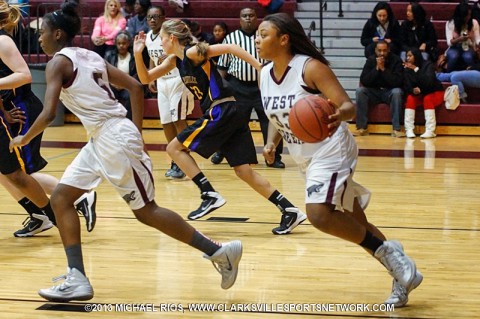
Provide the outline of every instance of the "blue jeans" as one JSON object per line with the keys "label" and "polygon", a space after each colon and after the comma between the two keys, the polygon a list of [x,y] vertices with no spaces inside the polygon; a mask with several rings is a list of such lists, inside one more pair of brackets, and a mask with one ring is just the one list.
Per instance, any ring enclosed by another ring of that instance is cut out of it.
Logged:
{"label": "blue jeans", "polygon": [[[447,72],[451,72],[454,71],[460,67],[465,69],[469,66],[473,65],[475,61],[475,53],[472,49],[465,51],[459,46],[453,46],[448,48],[446,52],[447,62],[448,62],[447,67]],[[463,65],[462,63],[463,60]]]}
{"label": "blue jeans", "polygon": [[399,131],[401,128],[401,122],[403,114],[403,92],[401,88],[385,89],[361,87],[356,89],[356,102],[357,106],[356,123],[357,129],[366,129],[368,125],[368,113],[369,105],[375,105],[381,103],[389,104],[391,112],[391,116],[393,129]]}
{"label": "blue jeans", "polygon": [[468,86],[466,87],[480,88],[480,71],[472,70],[467,70],[463,71],[456,71],[449,73],[437,73],[437,79],[443,82],[450,82],[454,85],[457,85],[459,89],[459,94],[461,98],[466,97],[465,88],[463,87]]}

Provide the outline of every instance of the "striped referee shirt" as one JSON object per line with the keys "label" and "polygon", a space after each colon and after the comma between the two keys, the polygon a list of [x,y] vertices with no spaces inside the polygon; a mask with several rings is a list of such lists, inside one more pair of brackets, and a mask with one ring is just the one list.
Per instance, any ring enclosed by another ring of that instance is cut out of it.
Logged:
{"label": "striped referee shirt", "polygon": [[[227,70],[227,73],[233,76],[239,80],[248,82],[257,81],[258,77],[257,70],[252,66],[243,60],[232,54],[225,54],[220,56],[217,64],[220,69]],[[223,44],[236,44],[238,45],[248,52],[263,64],[265,60],[259,58],[255,46],[255,39],[257,31],[250,35],[246,34],[243,30],[239,29],[225,36]]]}

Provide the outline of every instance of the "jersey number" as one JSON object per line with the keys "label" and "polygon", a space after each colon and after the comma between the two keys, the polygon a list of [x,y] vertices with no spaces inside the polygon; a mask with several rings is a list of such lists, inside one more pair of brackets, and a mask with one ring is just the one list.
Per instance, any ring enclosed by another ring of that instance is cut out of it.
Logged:
{"label": "jersey number", "polygon": [[200,89],[196,86],[192,86],[191,85],[190,90],[195,96],[198,100],[202,100],[203,94]]}

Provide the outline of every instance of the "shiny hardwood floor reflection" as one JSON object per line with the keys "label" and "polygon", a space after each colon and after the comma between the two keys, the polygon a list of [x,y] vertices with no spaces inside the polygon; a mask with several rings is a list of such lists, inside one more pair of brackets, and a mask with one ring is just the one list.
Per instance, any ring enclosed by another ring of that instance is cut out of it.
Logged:
{"label": "shiny hardwood floor reflection", "polygon": [[[399,139],[374,135],[357,139],[361,152],[355,178],[374,193],[367,212],[370,221],[375,224],[390,238],[400,240],[425,277],[423,284],[411,294],[408,307],[388,311],[376,308],[390,293],[391,279],[382,266],[357,246],[321,233],[306,222],[288,236],[273,236],[270,231],[281,220],[278,210],[238,179],[227,164],[214,165],[196,155],[199,164],[216,189],[228,200],[227,204],[211,216],[225,218],[215,221],[206,219],[189,222],[208,236],[219,241],[242,239],[244,252],[236,285],[225,291],[220,288],[220,276],[201,253],[137,222],[122,199],[105,183],[98,188],[97,225],[91,234],[82,227],[86,271],[95,289],[95,298],[90,302],[81,302],[65,305],[45,302],[37,294],[37,290],[51,285],[50,279],[65,272],[66,261],[58,232],[53,229],[31,238],[14,238],[11,234],[21,226],[25,213],[4,189],[0,189],[1,212],[0,239],[1,282],[0,295],[0,318],[304,318],[478,318],[480,294],[479,276],[480,252],[480,197],[480,137],[442,137],[429,141]],[[154,162],[157,203],[176,211],[184,217],[199,204],[199,192],[190,180],[172,181],[163,178],[170,161],[162,148],[165,141],[161,130],[145,130],[144,135]],[[79,125],[50,128],[45,132],[43,154],[50,161],[44,172],[58,177],[78,152],[78,148],[87,138]],[[283,156],[287,169],[279,170],[266,168],[259,153],[259,164],[254,168],[300,207],[304,207],[302,178],[288,155]],[[217,311],[195,311],[187,307],[216,307]],[[86,305],[99,312],[84,314]],[[254,132],[255,141],[260,147],[260,135]],[[225,309],[238,311],[234,312],[218,311]],[[246,218],[236,222],[234,218]]]}

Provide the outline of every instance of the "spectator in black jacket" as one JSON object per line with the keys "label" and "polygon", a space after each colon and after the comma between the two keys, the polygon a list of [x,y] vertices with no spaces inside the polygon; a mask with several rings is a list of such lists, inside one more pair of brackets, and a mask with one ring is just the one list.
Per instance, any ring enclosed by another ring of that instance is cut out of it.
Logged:
{"label": "spectator in black jacket", "polygon": [[[133,77],[137,78],[137,74],[135,62],[133,54],[131,52],[131,48],[132,38],[129,32],[125,31],[120,31],[117,35],[115,40],[116,48],[107,52],[105,59],[107,62]],[[132,119],[132,113],[128,89],[116,87],[112,84],[110,85],[115,97],[127,110],[127,118]]]}
{"label": "spectator in black jacket", "polygon": [[367,20],[366,24],[364,25],[361,37],[361,43],[365,48],[365,57],[367,58],[374,54],[375,44],[380,41],[383,41],[389,44],[390,51],[396,54],[400,54],[401,47],[400,42],[400,26],[394,15],[390,6],[387,2],[381,1],[374,7],[371,18]]}
{"label": "spectator in black jacket", "polygon": [[363,68],[360,79],[361,86],[356,90],[356,101],[357,105],[356,126],[357,130],[352,135],[359,136],[368,135],[367,127],[368,123],[368,110],[369,104],[373,105],[381,103],[386,103],[390,105],[393,129],[392,136],[397,137],[403,137],[406,135],[401,131],[402,101],[403,93],[402,89],[403,85],[403,67],[401,59],[396,55],[390,52],[388,43],[384,41],[378,41],[375,47],[375,54],[368,58]]}
{"label": "spectator in black jacket", "polygon": [[423,138],[432,138],[436,136],[435,131],[436,125],[435,108],[443,103],[444,91],[441,82],[436,78],[435,65],[429,61],[425,61],[422,56],[422,52],[418,48],[413,48],[406,53],[406,61],[404,64],[404,89],[407,96],[405,106],[405,124],[406,136],[410,138],[415,138],[414,127],[415,111],[417,106],[423,106],[425,114],[426,126],[426,132],[419,137]]}
{"label": "spectator in black jacket", "polygon": [[400,56],[404,62],[406,58],[406,52],[411,48],[417,48],[421,51],[423,59],[426,60],[436,61],[438,57],[437,36],[432,22],[426,19],[426,13],[423,7],[419,3],[413,2],[407,6],[406,14],[407,18],[402,24],[400,36],[402,52]]}

